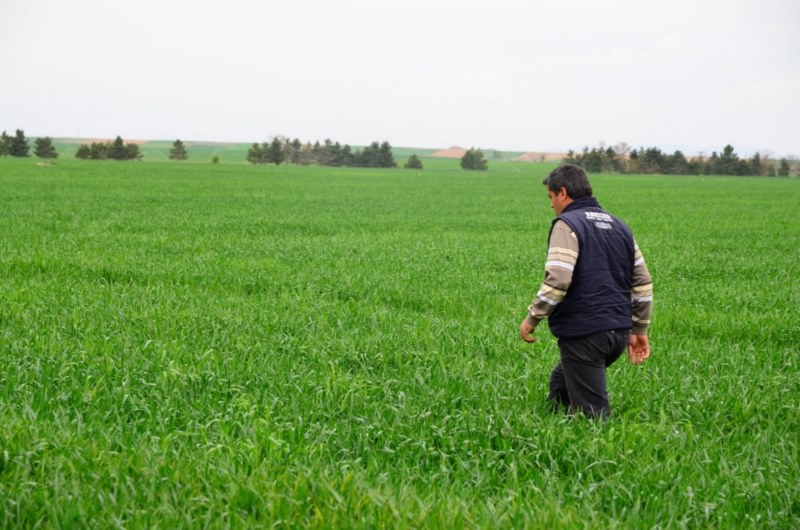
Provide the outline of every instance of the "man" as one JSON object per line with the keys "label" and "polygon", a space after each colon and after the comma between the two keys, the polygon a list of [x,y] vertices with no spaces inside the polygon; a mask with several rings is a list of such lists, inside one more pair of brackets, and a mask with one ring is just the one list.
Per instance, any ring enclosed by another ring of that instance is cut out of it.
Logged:
{"label": "man", "polygon": [[606,368],[616,361],[627,345],[630,361],[634,364],[641,364],[650,354],[647,332],[652,306],[652,281],[645,262],[629,228],[625,223],[602,209],[592,194],[592,189],[584,170],[577,165],[567,164],[554,169],[543,181],[556,216],[550,230],[544,281],[520,327],[520,337],[527,342],[535,342],[534,330],[543,319],[548,318],[550,330],[558,339],[560,358],[550,377],[550,398],[556,408],[563,407],[570,413],[580,411],[590,418],[608,416],[611,412],[606,387]]}

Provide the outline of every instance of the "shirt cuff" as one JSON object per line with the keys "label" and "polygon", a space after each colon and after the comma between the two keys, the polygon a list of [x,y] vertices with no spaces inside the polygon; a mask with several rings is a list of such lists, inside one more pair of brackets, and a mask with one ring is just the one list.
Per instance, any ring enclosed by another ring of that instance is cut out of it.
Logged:
{"label": "shirt cuff", "polygon": [[528,314],[526,320],[529,324],[535,328],[541,322],[542,318],[540,318],[536,317],[529,313]]}

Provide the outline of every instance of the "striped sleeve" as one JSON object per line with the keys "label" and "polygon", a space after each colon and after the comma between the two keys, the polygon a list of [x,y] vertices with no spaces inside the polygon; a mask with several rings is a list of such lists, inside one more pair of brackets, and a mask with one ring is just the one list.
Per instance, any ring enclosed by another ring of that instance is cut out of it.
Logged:
{"label": "striped sleeve", "polygon": [[632,300],[632,312],[633,326],[632,333],[643,335],[647,333],[647,328],[650,323],[651,313],[652,313],[653,291],[652,280],[643,256],[639,247],[634,239],[635,250],[635,254],[631,296]]}
{"label": "striped sleeve", "polygon": [[548,252],[545,267],[545,275],[544,280],[532,303],[529,307],[529,314],[528,318],[531,324],[537,325],[542,319],[547,318],[564,298],[571,283],[574,269],[577,262],[579,249],[577,237],[565,222],[560,220],[555,223],[550,237]]}

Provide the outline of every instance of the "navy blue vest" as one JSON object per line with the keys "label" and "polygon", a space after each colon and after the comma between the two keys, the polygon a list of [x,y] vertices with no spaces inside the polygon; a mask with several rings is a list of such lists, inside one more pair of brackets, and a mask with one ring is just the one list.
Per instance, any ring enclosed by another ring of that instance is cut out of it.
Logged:
{"label": "navy blue vest", "polygon": [[552,223],[562,219],[578,237],[579,255],[574,270],[571,284],[564,299],[554,310],[548,319],[551,332],[557,337],[579,337],[602,331],[632,328],[631,286],[635,254],[633,237],[630,229],[624,222],[603,210],[594,197],[585,197],[572,201]]}

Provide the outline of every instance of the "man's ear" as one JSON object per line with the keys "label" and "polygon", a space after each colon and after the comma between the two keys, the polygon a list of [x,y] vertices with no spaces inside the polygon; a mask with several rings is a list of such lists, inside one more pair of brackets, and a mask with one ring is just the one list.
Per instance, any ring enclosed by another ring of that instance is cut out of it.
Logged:
{"label": "man's ear", "polygon": [[563,200],[569,198],[568,192],[567,191],[565,187],[561,187],[558,192],[557,195],[559,198]]}

